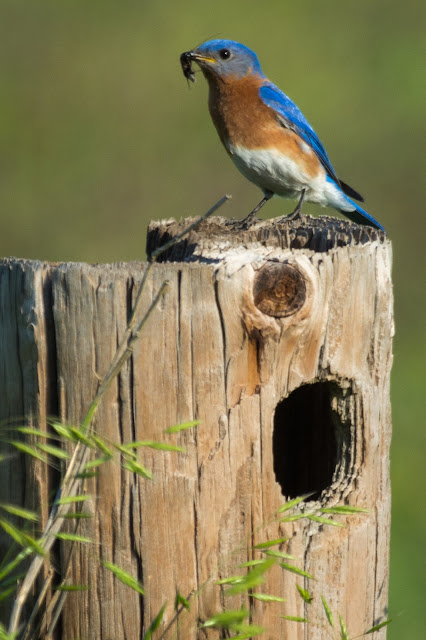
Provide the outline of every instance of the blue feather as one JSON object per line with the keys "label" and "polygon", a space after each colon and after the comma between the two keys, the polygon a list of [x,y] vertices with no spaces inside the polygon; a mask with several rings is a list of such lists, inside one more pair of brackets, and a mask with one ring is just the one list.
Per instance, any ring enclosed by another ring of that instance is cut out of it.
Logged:
{"label": "blue feather", "polygon": [[292,130],[298,135],[312,148],[318,157],[329,176],[339,185],[339,181],[335,171],[330,161],[323,145],[314,130],[295,103],[271,82],[267,81],[260,87],[259,94],[264,103],[276,112],[279,120],[283,126]]}

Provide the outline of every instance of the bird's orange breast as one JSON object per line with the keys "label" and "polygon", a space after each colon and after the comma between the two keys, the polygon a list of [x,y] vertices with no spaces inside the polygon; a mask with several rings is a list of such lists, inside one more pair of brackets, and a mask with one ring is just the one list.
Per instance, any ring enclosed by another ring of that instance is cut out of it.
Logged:
{"label": "bird's orange breast", "polygon": [[275,149],[299,164],[310,177],[316,176],[321,169],[321,163],[313,150],[305,144],[297,134],[280,123],[275,112],[262,101],[259,94],[259,89],[264,81],[260,76],[249,75],[242,78],[234,77],[219,78],[215,76],[207,77],[209,84],[209,111],[220,138],[227,151],[231,154],[230,147],[242,147],[249,150],[264,149]]}

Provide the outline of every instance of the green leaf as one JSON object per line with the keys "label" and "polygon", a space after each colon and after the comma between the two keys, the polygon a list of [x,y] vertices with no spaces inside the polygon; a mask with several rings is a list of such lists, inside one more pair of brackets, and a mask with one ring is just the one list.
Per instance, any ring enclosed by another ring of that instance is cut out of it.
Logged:
{"label": "green leaf", "polygon": [[345,514],[366,513],[371,512],[367,509],[355,507],[347,506],[335,506],[337,507],[324,508],[320,508],[321,512],[325,513],[336,514]]}
{"label": "green leaf", "polygon": [[341,640],[350,640],[345,624],[341,615],[339,613],[339,618],[341,633]]}
{"label": "green leaf", "polygon": [[334,625],[332,613],[325,598],[321,595],[321,598],[324,609],[329,623],[332,628],[334,628]]}
{"label": "green leaf", "polygon": [[18,632],[12,634],[8,633],[6,629],[2,623],[0,621],[0,640],[16,640]]}
{"label": "green leaf", "polygon": [[219,585],[226,584],[235,584],[240,583],[245,580],[246,576],[233,576],[222,579],[221,579],[215,582],[215,584]]}
{"label": "green leaf", "polygon": [[121,582],[142,595],[144,595],[144,591],[143,587],[140,582],[128,573],[118,566],[110,562],[106,561],[102,561],[103,566],[112,572]]}
{"label": "green leaf", "polygon": [[126,469],[138,475],[147,479],[152,479],[153,476],[151,472],[138,462],[134,460],[127,460],[122,466]]}
{"label": "green leaf", "polygon": [[279,563],[279,566],[288,571],[307,578],[315,580],[314,576],[292,565],[290,565],[286,563]]}
{"label": "green leaf", "polygon": [[[2,589],[0,592],[0,602],[4,601],[5,600],[12,594],[16,591],[17,585],[15,584],[9,587],[10,588]],[[0,637],[1,639],[1,634]]]}
{"label": "green leaf", "polygon": [[248,624],[235,625],[232,629],[233,631],[237,631],[237,635],[229,636],[228,637],[229,640],[239,640],[250,639],[260,634],[264,633],[265,629],[260,626]]}
{"label": "green leaf", "polygon": [[279,519],[278,522],[291,522],[299,520],[304,518],[308,518],[310,514],[311,515],[315,515],[314,514],[306,513],[299,513],[301,514],[296,514],[291,516],[287,516]]}
{"label": "green leaf", "polygon": [[300,585],[296,584],[296,587],[299,593],[302,598],[307,604],[311,604],[313,599],[313,598],[309,592],[301,587]]}
{"label": "green leaf", "polygon": [[95,468],[111,460],[112,456],[106,455],[99,457],[92,460],[87,463],[86,464],[83,470],[83,474],[87,470]]}
{"label": "green leaf", "polygon": [[374,626],[364,633],[363,635],[366,635],[374,633],[376,631],[377,631],[386,626],[392,622],[392,619],[389,619],[385,621]]}
{"label": "green leaf", "polygon": [[2,580],[9,574],[26,558],[32,553],[32,549],[28,547],[22,550],[13,560],[3,567],[0,571],[0,581]]}
{"label": "green leaf", "polygon": [[43,443],[38,443],[37,446],[38,449],[48,454],[61,459],[70,459],[70,454],[66,451],[58,447],[51,445]]}
{"label": "green leaf", "polygon": [[83,543],[92,543],[93,541],[92,539],[87,537],[71,533],[61,532],[56,534],[56,538],[57,538],[64,541],[69,541]]}
{"label": "green leaf", "polygon": [[345,527],[345,524],[340,522],[335,521],[331,519],[314,515],[307,515],[308,519],[312,521],[320,523],[326,525],[330,525],[340,527]]}
{"label": "green leaf", "polygon": [[73,427],[69,426],[68,428],[72,438],[74,436],[74,440],[78,441],[90,448],[94,448],[94,444],[92,439],[91,437],[86,435],[86,434],[81,428]]}
{"label": "green leaf", "polygon": [[163,617],[166,604],[163,604],[163,605],[160,610],[156,617],[154,619],[149,628],[144,636],[143,640],[150,640],[152,636],[152,634],[160,625]]}
{"label": "green leaf", "polygon": [[285,559],[290,559],[294,561],[295,557],[287,553],[274,550],[263,550],[263,554],[264,553],[269,556],[274,557]]}
{"label": "green leaf", "polygon": [[13,525],[8,521],[0,518],[0,525],[4,530],[11,537],[20,545],[24,547],[30,547],[32,551],[39,555],[45,556],[45,552],[41,544],[26,533],[20,530]]}
{"label": "green leaf", "polygon": [[263,564],[264,560],[262,559],[255,559],[238,565],[238,568],[244,568],[248,567],[257,566]]}
{"label": "green leaf", "polygon": [[302,623],[309,623],[309,620],[305,618],[296,616],[290,616],[282,615],[280,617],[286,620]]}
{"label": "green leaf", "polygon": [[290,501],[284,504],[278,509],[276,513],[281,513],[285,512],[299,504],[299,503],[304,501],[308,498],[312,496],[315,492],[311,492],[304,495],[297,497]]}
{"label": "green leaf", "polygon": [[112,449],[110,449],[104,440],[97,435],[93,434],[90,437],[92,441],[95,446],[95,448],[99,449],[103,453],[110,458],[112,458],[114,454],[113,453]]}
{"label": "green leaf", "polygon": [[249,596],[258,600],[266,602],[286,602],[286,599],[285,599],[281,597],[260,593],[250,593]]}
{"label": "green leaf", "polygon": [[18,450],[23,453],[30,455],[35,458],[47,464],[49,463],[48,458],[40,453],[41,452],[29,445],[19,441],[10,441],[9,444],[13,446]]}
{"label": "green leaf", "polygon": [[216,628],[225,629],[233,629],[237,625],[242,623],[244,619],[249,616],[249,612],[244,609],[239,610],[227,610],[216,615],[210,618],[201,625],[204,628],[212,627]]}
{"label": "green leaf", "polygon": [[285,538],[281,538],[274,540],[268,541],[256,544],[253,548],[256,549],[264,549],[268,548],[272,546],[279,545],[289,540],[289,538],[283,537]]}
{"label": "green leaf", "polygon": [[136,449],[140,447],[148,447],[153,449],[160,450],[176,452],[186,452],[185,448],[161,442],[145,440],[146,441],[136,441],[128,443],[122,446],[126,449]]}
{"label": "green leaf", "polygon": [[33,435],[39,437],[47,438],[51,437],[51,435],[45,431],[41,431],[41,430],[30,427],[17,427],[15,430],[21,433],[28,435]]}
{"label": "green leaf", "polygon": [[263,563],[256,566],[244,576],[240,582],[236,583],[226,591],[226,595],[233,595],[245,592],[264,582],[263,574],[273,566],[275,565],[276,561],[272,558],[268,558],[263,561]]}
{"label": "green leaf", "polygon": [[39,517],[37,513],[14,505],[4,503],[0,503],[0,508],[5,511],[11,514],[27,520],[34,521],[38,521]]}
{"label": "green leaf", "polygon": [[179,608],[181,606],[187,610],[190,611],[190,605],[188,599],[181,595],[179,591],[178,591],[176,595],[175,602],[175,610],[177,611]]}
{"label": "green leaf", "polygon": [[66,519],[90,519],[92,516],[92,514],[85,512],[80,512],[70,512],[60,516],[59,517]]}
{"label": "green leaf", "polygon": [[172,426],[167,429],[166,429],[165,433],[170,434],[176,433],[193,427],[197,426],[202,422],[199,420],[195,420],[193,421],[187,422]]}
{"label": "green leaf", "polygon": [[89,590],[90,587],[87,585],[77,585],[67,584],[63,584],[58,586],[53,590],[64,592],[62,591],[68,592],[85,591]]}
{"label": "green leaf", "polygon": [[70,496],[66,496],[57,500],[55,503],[57,505],[61,505],[84,502],[91,499],[91,495],[84,494],[82,495]]}
{"label": "green leaf", "polygon": [[56,431],[58,435],[67,440],[72,442],[76,442],[76,438],[69,427],[60,423],[54,421],[50,421],[52,422],[49,422],[50,426]]}

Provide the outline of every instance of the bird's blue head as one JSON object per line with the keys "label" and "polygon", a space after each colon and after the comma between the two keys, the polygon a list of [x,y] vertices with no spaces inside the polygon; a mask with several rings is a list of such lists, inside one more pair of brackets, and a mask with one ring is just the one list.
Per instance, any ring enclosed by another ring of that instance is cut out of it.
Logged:
{"label": "bird's blue head", "polygon": [[240,78],[252,73],[263,77],[263,75],[257,55],[247,47],[242,44],[235,41],[220,39],[216,39],[205,42],[193,50],[182,54],[181,60],[184,58],[188,65],[192,61],[197,62],[206,76],[217,76],[226,79],[227,75]]}

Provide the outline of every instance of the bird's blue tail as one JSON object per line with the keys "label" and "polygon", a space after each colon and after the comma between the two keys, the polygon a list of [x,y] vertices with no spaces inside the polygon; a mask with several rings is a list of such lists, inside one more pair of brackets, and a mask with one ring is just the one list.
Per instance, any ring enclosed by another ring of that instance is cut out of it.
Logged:
{"label": "bird's blue tail", "polygon": [[349,202],[354,206],[354,210],[350,211],[346,210],[342,212],[345,216],[354,222],[359,224],[371,226],[378,229],[382,230],[386,233],[382,225],[373,217],[363,209],[356,203],[350,199],[346,198],[348,202]]}

